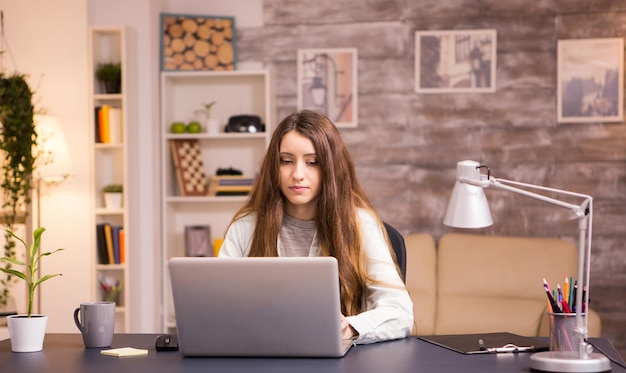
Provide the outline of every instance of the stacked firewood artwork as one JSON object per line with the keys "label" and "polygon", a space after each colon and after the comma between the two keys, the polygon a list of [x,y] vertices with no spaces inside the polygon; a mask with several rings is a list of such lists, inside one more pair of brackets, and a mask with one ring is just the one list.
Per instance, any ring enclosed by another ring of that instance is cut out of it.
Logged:
{"label": "stacked firewood artwork", "polygon": [[234,53],[234,18],[201,17],[170,15],[162,18],[163,41],[162,48],[163,70],[234,70],[235,66]]}

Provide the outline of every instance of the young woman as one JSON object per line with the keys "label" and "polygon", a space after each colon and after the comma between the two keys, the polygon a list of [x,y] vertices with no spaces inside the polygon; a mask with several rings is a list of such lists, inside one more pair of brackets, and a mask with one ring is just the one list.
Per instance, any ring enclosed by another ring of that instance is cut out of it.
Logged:
{"label": "young woman", "polygon": [[239,210],[232,220],[219,253],[219,257],[316,256],[334,256],[338,262],[342,315],[343,338],[356,338],[356,343],[369,343],[406,337],[410,334],[413,322],[412,302],[398,272],[393,252],[381,221],[370,204],[357,179],[352,160],[335,125],[323,115],[307,110],[291,114],[280,123],[274,132],[262,164],[257,184],[243,208]]}

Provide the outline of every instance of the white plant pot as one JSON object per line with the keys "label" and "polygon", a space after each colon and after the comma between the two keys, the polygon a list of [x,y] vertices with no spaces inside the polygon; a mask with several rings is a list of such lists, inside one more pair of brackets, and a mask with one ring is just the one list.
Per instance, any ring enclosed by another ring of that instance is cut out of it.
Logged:
{"label": "white plant pot", "polygon": [[120,209],[122,206],[122,202],[123,198],[122,197],[123,193],[104,193],[104,203],[106,208],[109,209]]}
{"label": "white plant pot", "polygon": [[12,315],[7,317],[7,321],[11,343],[12,351],[15,352],[34,352],[43,350],[43,345],[47,324],[48,316],[42,315],[31,315],[30,319],[26,315],[23,314],[19,315]]}
{"label": "white plant pot", "polygon": [[207,127],[208,133],[213,134],[219,134],[220,132],[220,128],[221,124],[219,119],[215,118],[209,118],[206,123]]}

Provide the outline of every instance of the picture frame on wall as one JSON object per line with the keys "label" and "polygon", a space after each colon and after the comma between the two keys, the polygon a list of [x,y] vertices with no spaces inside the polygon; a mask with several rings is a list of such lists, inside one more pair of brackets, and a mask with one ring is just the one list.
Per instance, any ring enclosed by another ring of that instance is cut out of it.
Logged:
{"label": "picture frame on wall", "polygon": [[557,51],[557,123],[602,122],[623,122],[623,116],[624,38],[602,38],[600,39],[570,39],[558,40]]}
{"label": "picture frame on wall", "polygon": [[487,93],[496,91],[497,39],[497,31],[493,29],[483,29],[479,30],[461,30],[415,31],[415,92],[420,93]]}
{"label": "picture frame on wall", "polygon": [[161,13],[160,18],[160,63],[162,71],[236,70],[236,33],[234,17],[220,16],[210,16],[182,14]]}
{"label": "picture frame on wall", "polygon": [[297,110],[308,109],[324,114],[335,123],[337,127],[358,127],[358,100],[357,67],[358,52],[356,48],[332,48],[330,49],[299,49],[297,53],[298,78],[297,85]]}

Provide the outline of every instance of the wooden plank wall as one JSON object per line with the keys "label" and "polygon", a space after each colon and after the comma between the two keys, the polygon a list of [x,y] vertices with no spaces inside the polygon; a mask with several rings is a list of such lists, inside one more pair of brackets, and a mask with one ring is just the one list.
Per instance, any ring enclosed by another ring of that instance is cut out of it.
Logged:
{"label": "wooden plank wall", "polygon": [[[237,29],[238,61],[263,61],[275,71],[278,120],[296,109],[296,49],[302,48],[358,47],[358,81],[359,109],[358,128],[342,130],[357,165],[359,176],[381,216],[404,233],[429,232],[437,237],[452,230],[441,223],[454,180],[456,161],[470,159],[489,165],[494,176],[594,195],[594,213],[591,306],[599,312],[603,321],[603,333],[626,355],[626,126],[622,123],[556,124],[556,48],[558,39],[626,37],[626,2],[605,0],[401,0],[319,0],[312,2],[284,0],[264,0],[264,27]],[[487,29],[497,29],[497,92],[484,94],[418,94],[414,92],[414,34],[416,30]],[[488,196],[496,225],[478,233],[503,235],[577,237],[577,224],[567,220],[567,213],[558,208],[490,189]]]}

